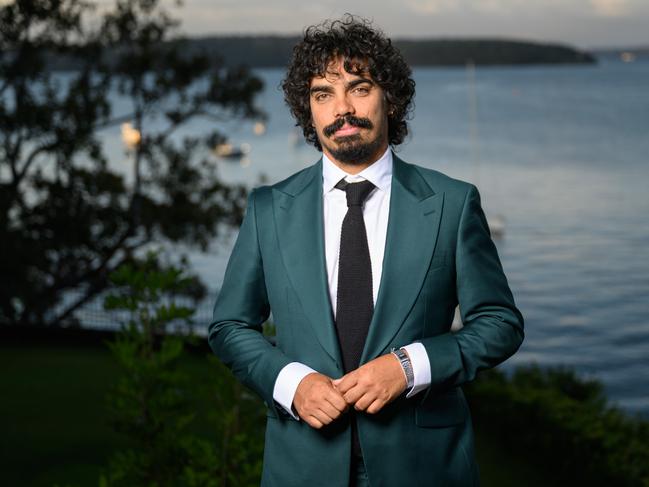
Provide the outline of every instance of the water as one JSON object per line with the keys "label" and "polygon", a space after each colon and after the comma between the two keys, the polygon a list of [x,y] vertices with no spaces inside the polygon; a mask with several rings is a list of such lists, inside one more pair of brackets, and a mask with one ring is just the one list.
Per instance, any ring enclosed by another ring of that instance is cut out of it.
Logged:
{"label": "water", "polygon": [[[473,80],[464,68],[421,68],[413,71],[417,84],[416,107],[411,126],[412,136],[399,151],[401,158],[477,184],[487,216],[503,215],[507,233],[496,243],[516,301],[526,320],[526,338],[520,350],[503,367],[532,362],[550,366],[565,365],[574,367],[582,376],[602,379],[609,397],[623,409],[649,416],[649,200],[649,63],[605,62],[595,66],[477,67]],[[304,144],[293,144],[294,126],[277,88],[284,71],[276,69],[256,71],[267,83],[259,102],[269,115],[268,130],[262,137],[253,136],[251,122],[233,123],[226,128],[233,142],[251,142],[253,149],[245,165],[223,161],[219,171],[224,180],[257,186],[264,175],[271,184],[316,161],[320,154]],[[209,254],[192,254],[192,262],[210,287],[219,288],[234,238],[220,239]],[[107,142],[116,150],[119,132],[107,134]]]}

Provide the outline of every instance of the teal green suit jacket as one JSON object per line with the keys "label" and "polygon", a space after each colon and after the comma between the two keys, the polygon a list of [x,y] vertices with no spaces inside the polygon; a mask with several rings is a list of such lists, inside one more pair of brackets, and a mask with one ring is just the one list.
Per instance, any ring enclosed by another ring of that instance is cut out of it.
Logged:
{"label": "teal green suit jacket", "polygon": [[[396,348],[419,340],[425,347],[431,364],[431,387],[410,398],[400,397],[375,414],[358,414],[359,435],[371,487],[403,485],[418,486],[479,486],[471,419],[461,385],[474,379],[478,371],[495,366],[513,354],[523,341],[524,320],[515,303],[489,232],[476,186],[406,162],[395,156],[386,244],[380,288],[361,360],[362,364]],[[322,158],[317,163],[276,184],[255,189],[249,195],[247,211],[229,261],[208,332],[209,345],[241,382],[255,391],[268,405],[262,486],[309,486],[348,487],[351,440],[348,415],[317,431],[303,421],[295,420],[273,402],[273,387],[281,368],[296,360],[335,379],[344,375],[329,296],[325,262],[322,201]],[[271,344],[262,334],[261,326],[272,311],[277,343]],[[459,302],[463,327],[458,332],[450,332],[455,308]]]}

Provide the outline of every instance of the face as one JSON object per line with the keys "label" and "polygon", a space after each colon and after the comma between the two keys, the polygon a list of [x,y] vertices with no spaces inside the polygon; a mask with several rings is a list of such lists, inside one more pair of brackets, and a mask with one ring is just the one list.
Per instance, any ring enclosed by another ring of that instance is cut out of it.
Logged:
{"label": "face", "polygon": [[367,167],[377,160],[388,147],[388,130],[387,107],[384,92],[372,79],[369,73],[351,74],[345,71],[341,59],[336,59],[330,65],[324,77],[313,77],[310,83],[310,106],[313,124],[324,153],[333,161],[342,167]]}

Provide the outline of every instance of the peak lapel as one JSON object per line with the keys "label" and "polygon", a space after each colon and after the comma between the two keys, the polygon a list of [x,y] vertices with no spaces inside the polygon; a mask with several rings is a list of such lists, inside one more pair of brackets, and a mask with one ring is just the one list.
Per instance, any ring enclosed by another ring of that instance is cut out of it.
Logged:
{"label": "peak lapel", "polygon": [[401,327],[419,293],[428,269],[437,240],[443,206],[444,192],[435,193],[415,168],[393,155],[393,171],[386,245],[382,267],[382,276],[374,312],[361,360],[364,363],[380,354],[390,343]]}
{"label": "peak lapel", "polygon": [[281,189],[274,188],[273,193],[275,223],[282,260],[290,281],[296,293],[321,345],[337,364],[342,364],[330,303],[328,286],[324,243],[322,163],[322,159],[304,172],[301,178],[297,178]]}

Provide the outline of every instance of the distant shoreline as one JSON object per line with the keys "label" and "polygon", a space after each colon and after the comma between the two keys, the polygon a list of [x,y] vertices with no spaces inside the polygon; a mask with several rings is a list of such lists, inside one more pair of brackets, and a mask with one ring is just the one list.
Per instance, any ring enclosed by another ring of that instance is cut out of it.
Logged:
{"label": "distant shoreline", "polygon": [[[407,62],[412,66],[443,66],[464,65],[468,63],[479,65],[552,64],[580,63],[592,64],[597,62],[596,58],[588,52],[582,51],[567,45],[492,38],[476,39],[445,39],[396,39],[392,42],[403,54]],[[226,65],[239,65],[243,58],[250,67],[284,67],[288,64],[293,46],[299,41],[299,37],[293,36],[210,36],[187,39],[187,50],[192,53],[205,52],[216,60],[217,56],[221,56]]]}
{"label": "distant shoreline", "polygon": [[[560,43],[545,43],[530,41],[489,38],[452,39],[444,38],[440,39],[396,39],[392,42],[403,54],[407,62],[413,67],[430,66],[459,66],[469,64],[486,66],[505,65],[570,64],[597,64],[597,58],[593,53]],[[214,65],[236,66],[244,64],[252,68],[286,67],[289,62],[293,47],[300,38],[296,36],[268,36],[214,36],[185,38],[180,41],[179,50],[183,55],[189,56],[201,53],[207,56]],[[67,57],[51,55],[48,67],[53,70],[74,70],[78,65],[77,61]]]}

